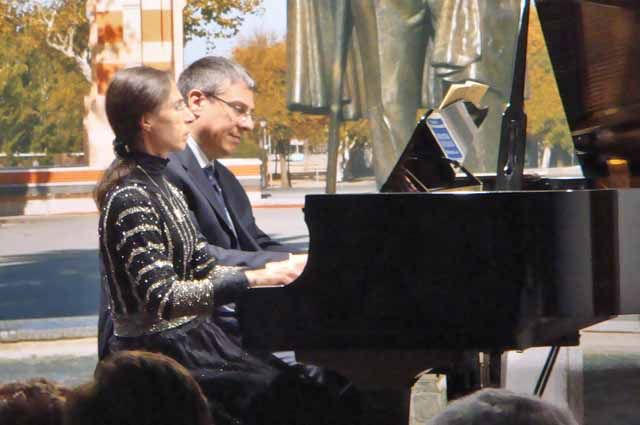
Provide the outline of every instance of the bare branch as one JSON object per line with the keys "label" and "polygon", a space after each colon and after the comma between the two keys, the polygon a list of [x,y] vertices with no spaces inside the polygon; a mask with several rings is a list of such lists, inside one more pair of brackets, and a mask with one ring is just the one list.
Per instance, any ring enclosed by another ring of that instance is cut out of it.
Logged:
{"label": "bare branch", "polygon": [[46,35],[45,40],[48,46],[58,51],[75,62],[81,72],[87,81],[91,81],[92,75],[90,64],[90,53],[89,49],[79,53],[74,50],[75,27],[69,27],[64,34],[56,33],[55,28],[55,23],[58,13],[56,9],[46,11],[42,8],[38,8],[38,15],[46,27]]}

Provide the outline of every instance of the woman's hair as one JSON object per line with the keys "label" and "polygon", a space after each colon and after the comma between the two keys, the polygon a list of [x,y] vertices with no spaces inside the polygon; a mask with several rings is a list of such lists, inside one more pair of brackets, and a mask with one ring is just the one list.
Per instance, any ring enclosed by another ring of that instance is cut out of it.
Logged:
{"label": "woman's hair", "polygon": [[161,354],[137,351],[124,351],[113,354],[98,364],[94,376],[94,382],[77,388],[68,398],[65,425],[212,425],[206,399],[199,385],[186,369],[174,360]]}
{"label": "woman's hair", "polygon": [[67,397],[72,390],[42,378],[22,382],[8,383],[0,386],[0,424],[25,425],[62,425],[64,407]]}
{"label": "woman's hair", "polygon": [[167,72],[144,66],[139,66],[125,69],[118,71],[108,87],[106,94],[106,114],[111,127],[115,135],[115,139],[113,143],[116,159],[106,171],[104,175],[96,187],[94,195],[97,205],[101,206],[105,195],[118,181],[130,173],[134,166],[133,162],[129,158],[135,144],[140,138],[141,131],[140,122],[145,113],[153,112],[167,100],[170,94],[172,82],[172,77]]}

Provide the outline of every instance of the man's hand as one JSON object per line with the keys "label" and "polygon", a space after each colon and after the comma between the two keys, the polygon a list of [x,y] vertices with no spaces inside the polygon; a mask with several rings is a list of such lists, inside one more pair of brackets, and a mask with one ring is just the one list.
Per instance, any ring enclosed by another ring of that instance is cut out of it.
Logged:
{"label": "man's hand", "polygon": [[308,254],[290,254],[289,261],[291,265],[295,270],[299,270],[299,274],[301,274],[305,267],[308,259]]}
{"label": "man's hand", "polygon": [[297,279],[304,269],[308,258],[308,254],[290,254],[289,259],[284,261],[272,262],[266,264],[264,269],[250,270],[245,272],[251,286],[263,286],[286,285]]}

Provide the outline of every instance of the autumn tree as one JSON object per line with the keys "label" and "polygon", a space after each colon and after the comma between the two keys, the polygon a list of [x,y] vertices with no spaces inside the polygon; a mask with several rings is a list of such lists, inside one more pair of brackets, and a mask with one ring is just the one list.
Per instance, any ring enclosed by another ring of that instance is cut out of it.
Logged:
{"label": "autumn tree", "polygon": [[527,129],[528,143],[537,145],[540,149],[549,148],[559,149],[569,153],[573,151],[572,139],[570,135],[563,106],[560,98],[553,70],[550,61],[540,23],[535,8],[531,9],[528,43],[527,68],[527,81],[528,87],[525,107],[528,119]]}
{"label": "autumn tree", "polygon": [[327,143],[327,118],[323,116],[312,116],[290,111],[287,107],[286,100],[286,81],[287,69],[286,42],[271,35],[259,33],[244,41],[233,51],[233,59],[244,66],[257,83],[256,108],[256,126],[254,140],[258,140],[260,128],[259,122],[264,119],[268,124],[269,131],[273,141],[287,141],[292,138],[305,140],[311,145],[316,146]]}
{"label": "autumn tree", "polygon": [[[0,0],[0,108],[0,151],[8,153],[31,151],[64,152],[80,150],[84,132],[81,121],[84,114],[83,98],[88,91],[91,78],[91,52],[89,48],[89,22],[92,17],[87,15],[87,0]],[[229,37],[236,34],[246,14],[259,13],[261,0],[188,0],[184,12],[185,42],[194,37]]]}
{"label": "autumn tree", "polygon": [[87,81],[91,81],[90,52],[88,44],[89,38],[89,18],[86,13],[86,0],[51,0],[47,1],[35,0],[26,0],[16,6],[17,18],[22,26],[27,27],[32,34],[40,38],[49,47],[55,50],[68,59],[73,61]]}
{"label": "autumn tree", "polygon": [[[39,30],[44,41],[52,48],[58,51],[66,57],[73,60],[87,80],[91,81],[90,60],[90,51],[88,43],[89,21],[91,17],[86,7],[87,0],[24,0],[16,7],[23,22]],[[214,38],[228,38],[236,35],[247,14],[254,14],[262,12],[260,6],[262,0],[188,0],[183,13],[185,43],[195,37],[207,38],[210,49],[214,47]],[[0,0],[2,2],[17,3],[10,0]]]}
{"label": "autumn tree", "polygon": [[74,60],[61,56],[59,52],[48,45],[41,35],[40,28],[34,28],[34,23],[23,15],[30,13],[14,2],[0,1],[0,100],[0,151],[9,153],[34,151],[52,153],[77,151],[81,150],[83,135],[82,120],[84,107],[82,99],[90,86],[78,69]]}

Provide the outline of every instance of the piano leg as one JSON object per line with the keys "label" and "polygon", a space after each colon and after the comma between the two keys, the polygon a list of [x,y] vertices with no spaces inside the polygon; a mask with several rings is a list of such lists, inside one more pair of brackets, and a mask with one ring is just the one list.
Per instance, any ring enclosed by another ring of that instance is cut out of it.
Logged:
{"label": "piano leg", "polygon": [[503,358],[503,352],[480,352],[479,355],[480,383],[479,388],[484,388],[488,387],[499,388],[504,387],[504,377],[506,373],[506,356],[504,361]]}
{"label": "piano leg", "polygon": [[446,374],[447,380],[447,400],[453,400],[472,393],[481,388],[486,379],[482,376],[488,376],[488,368],[483,367],[482,356],[484,354],[473,351],[462,353],[458,360],[451,368],[439,370],[442,373]]}
{"label": "piano leg", "polygon": [[303,363],[320,365],[336,371],[351,381],[362,394],[364,423],[368,425],[409,425],[409,410],[412,386],[420,373],[431,367],[431,373],[447,374],[447,396],[451,399],[458,398],[479,389],[481,384],[478,352],[418,350],[407,351],[397,350],[346,350],[342,351],[320,350],[296,350],[296,358]]}
{"label": "piano leg", "polygon": [[497,388],[503,387],[503,366],[507,366],[506,365],[506,361],[504,365],[503,364],[503,352],[491,352],[489,355],[489,379],[488,386],[492,387]]}

